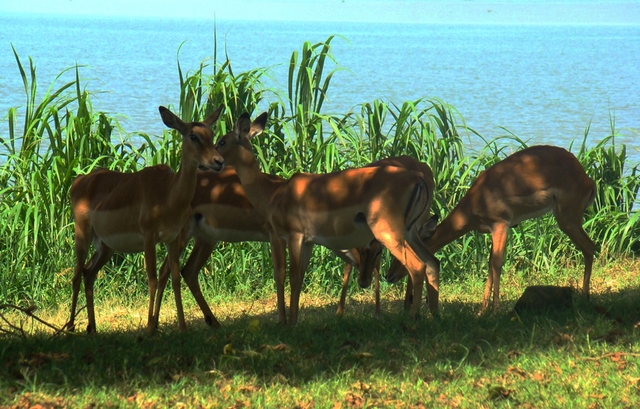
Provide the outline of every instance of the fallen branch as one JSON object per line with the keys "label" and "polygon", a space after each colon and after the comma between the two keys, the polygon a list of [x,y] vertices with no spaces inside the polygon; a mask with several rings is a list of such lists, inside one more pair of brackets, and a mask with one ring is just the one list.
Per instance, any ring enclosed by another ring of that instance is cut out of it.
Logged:
{"label": "fallen branch", "polygon": [[[53,338],[61,333],[70,333],[65,330],[65,326],[60,328],[48,322],[34,314],[38,307],[32,304],[28,307],[24,308],[13,304],[0,304],[0,310],[10,309],[19,311],[43,325],[55,331],[51,337]],[[7,329],[0,326],[0,332],[7,334],[26,338],[27,334],[23,328],[23,321],[20,326],[18,326],[11,322],[0,312],[0,319],[10,328]]]}

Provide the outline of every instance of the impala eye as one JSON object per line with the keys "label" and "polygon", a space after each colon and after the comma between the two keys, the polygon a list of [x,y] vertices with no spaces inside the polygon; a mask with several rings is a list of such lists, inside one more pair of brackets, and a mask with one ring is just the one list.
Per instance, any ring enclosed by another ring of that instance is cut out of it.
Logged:
{"label": "impala eye", "polygon": [[219,148],[220,147],[225,145],[226,141],[223,139],[224,140],[220,140],[218,143]]}
{"label": "impala eye", "polygon": [[198,139],[197,135],[193,134],[190,134],[189,137],[192,141],[197,141]]}

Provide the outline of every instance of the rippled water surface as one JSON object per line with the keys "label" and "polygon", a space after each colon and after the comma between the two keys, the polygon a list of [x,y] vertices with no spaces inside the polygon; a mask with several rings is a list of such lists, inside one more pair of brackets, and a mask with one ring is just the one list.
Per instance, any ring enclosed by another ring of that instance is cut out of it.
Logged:
{"label": "rippled water surface", "polygon": [[[416,98],[439,98],[455,106],[469,125],[487,139],[507,134],[503,127],[531,143],[553,143],[567,147],[572,140],[581,139],[587,126],[591,124],[590,141],[598,141],[610,133],[610,118],[615,117],[615,124],[624,136],[621,141],[636,147],[640,121],[640,26],[588,26],[432,25],[349,23],[217,21],[207,20],[54,17],[27,15],[0,15],[0,116],[6,115],[8,108],[25,105],[24,90],[11,47],[12,43],[26,65],[29,55],[36,63],[39,83],[43,93],[58,73],[79,63],[86,88],[94,92],[103,91],[94,100],[94,108],[128,116],[124,126],[127,130],[157,134],[164,128],[157,112],[157,105],[178,104],[179,91],[176,59],[178,49],[183,70],[195,70],[204,59],[214,56],[214,30],[217,34],[218,60],[227,52],[235,73],[259,67],[270,67],[271,84],[285,95],[287,67],[292,51],[300,50],[304,41],[319,42],[334,34],[332,53],[341,70],[334,76],[324,111],[330,113],[345,113],[356,105],[378,99],[399,104]],[[0,134],[7,135],[7,124],[0,123]]]}

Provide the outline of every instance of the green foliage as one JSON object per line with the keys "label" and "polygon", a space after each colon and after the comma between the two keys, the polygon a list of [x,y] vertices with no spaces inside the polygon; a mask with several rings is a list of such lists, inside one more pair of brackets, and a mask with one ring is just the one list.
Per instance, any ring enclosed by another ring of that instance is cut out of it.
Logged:
{"label": "green foliage", "polygon": [[[183,71],[178,57],[177,65],[180,82],[180,105],[174,109],[186,121],[201,119],[221,104],[225,106],[223,119],[216,124],[216,134],[228,132],[241,112],[250,112],[254,118],[263,108],[269,111],[268,129],[253,145],[263,171],[288,177],[299,171],[319,173],[360,166],[384,157],[407,154],[429,164],[435,173],[436,189],[433,212],[444,219],[482,170],[527,145],[515,136],[488,141],[478,153],[467,150],[469,140],[483,138],[467,127],[461,114],[446,102],[435,99],[420,99],[397,104],[376,100],[358,105],[344,115],[323,113],[323,105],[330,92],[331,79],[340,69],[330,52],[333,36],[321,43],[304,43],[300,52],[293,52],[290,60],[286,96],[262,86],[261,78],[269,72],[264,67],[235,74],[229,57],[203,61],[195,71]],[[94,110],[90,102],[92,94],[81,87],[78,66],[57,75],[44,96],[37,95],[35,67],[31,59],[26,70],[14,49],[16,60],[25,88],[24,124],[21,128],[17,108],[8,111],[9,135],[0,135],[0,215],[0,262],[4,267],[0,275],[0,301],[34,300],[38,303],[59,303],[60,294],[68,294],[73,258],[73,231],[67,194],[74,178],[96,167],[107,167],[125,172],[164,162],[176,170],[179,165],[179,142],[168,129],[159,136],[125,132],[115,118]],[[592,147],[587,146],[588,127],[577,156],[598,187],[598,194],[584,221],[588,233],[601,248],[600,258],[618,257],[638,250],[640,218],[637,208],[640,177],[637,164],[631,164],[625,146],[616,143],[617,132],[612,118],[611,133]],[[515,226],[510,235],[505,269],[532,272],[559,270],[568,263],[581,263],[581,256],[550,215]],[[247,244],[222,245],[204,269],[206,293],[271,293],[273,287],[268,245]],[[437,254],[442,261],[443,281],[461,280],[479,271],[484,278],[490,245],[488,236],[472,233],[452,243]],[[109,264],[98,282],[98,296],[106,290],[118,294],[126,283],[127,292],[144,293],[147,286],[136,284],[145,279],[140,255],[131,255]],[[342,263],[325,249],[317,248],[308,271],[306,284],[318,292],[338,293]],[[71,80],[63,81],[69,74],[74,74]]]}

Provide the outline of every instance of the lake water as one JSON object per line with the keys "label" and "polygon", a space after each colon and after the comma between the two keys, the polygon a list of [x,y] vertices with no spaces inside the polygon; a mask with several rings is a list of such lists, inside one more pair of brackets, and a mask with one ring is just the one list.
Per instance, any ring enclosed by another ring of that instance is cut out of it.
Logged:
{"label": "lake water", "polygon": [[[287,65],[293,51],[300,50],[304,41],[319,42],[334,34],[342,36],[333,40],[332,52],[341,70],[335,74],[324,109],[326,113],[345,113],[359,104],[379,99],[397,104],[419,98],[438,98],[456,107],[469,125],[487,139],[507,134],[503,127],[531,144],[551,143],[567,147],[572,140],[581,140],[586,127],[591,123],[590,142],[595,143],[610,134],[610,117],[624,136],[618,140],[638,150],[640,126],[640,26],[510,25],[447,25],[242,21],[218,21],[208,20],[71,17],[6,14],[0,16],[0,117],[4,117],[10,107],[24,106],[24,91],[11,47],[12,43],[26,66],[30,55],[36,64],[41,95],[63,69],[79,63],[84,87],[93,92],[104,91],[93,99],[95,109],[126,115],[125,130],[159,134],[164,128],[157,112],[158,105],[178,104],[179,90],[176,59],[181,43],[180,60],[183,70],[196,70],[203,59],[213,57],[215,29],[218,40],[218,59],[227,52],[235,73],[259,67],[269,67],[274,86],[286,93]],[[0,123],[0,135],[7,136],[6,120]]]}

